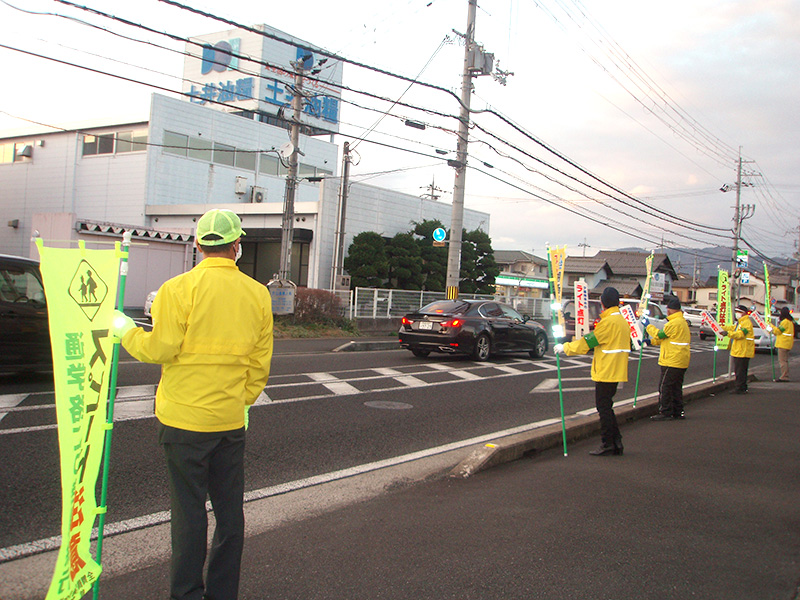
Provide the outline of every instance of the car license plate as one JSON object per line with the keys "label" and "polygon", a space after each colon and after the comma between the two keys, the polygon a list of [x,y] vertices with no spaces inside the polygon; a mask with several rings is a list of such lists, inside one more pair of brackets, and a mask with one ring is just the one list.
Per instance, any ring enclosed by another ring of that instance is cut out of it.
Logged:
{"label": "car license plate", "polygon": [[419,323],[419,329],[422,330],[432,330],[432,322],[429,322],[423,321]]}

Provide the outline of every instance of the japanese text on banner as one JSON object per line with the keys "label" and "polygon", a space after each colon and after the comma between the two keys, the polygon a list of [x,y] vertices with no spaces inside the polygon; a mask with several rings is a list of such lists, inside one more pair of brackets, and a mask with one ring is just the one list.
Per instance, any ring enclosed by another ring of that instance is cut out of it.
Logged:
{"label": "japanese text on banner", "polygon": [[40,268],[43,278],[47,303],[52,350],[61,470],[62,498],[62,543],[46,600],[78,600],[91,589],[102,569],[90,555],[90,537],[97,514],[96,484],[103,452],[108,394],[108,384],[112,353],[112,339],[109,329],[115,304],[120,256],[119,250],[99,250],[47,248],[37,240],[41,261]]}

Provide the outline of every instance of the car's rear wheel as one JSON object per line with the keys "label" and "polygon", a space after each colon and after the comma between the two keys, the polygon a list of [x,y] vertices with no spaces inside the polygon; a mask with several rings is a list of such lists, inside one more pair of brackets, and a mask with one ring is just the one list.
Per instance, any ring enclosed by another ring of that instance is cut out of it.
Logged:
{"label": "car's rear wheel", "polygon": [[476,339],[472,354],[472,358],[477,361],[484,361],[488,359],[491,353],[491,341],[489,336],[485,333],[480,333]]}
{"label": "car's rear wheel", "polygon": [[423,358],[427,357],[430,353],[430,351],[426,350],[416,349],[412,349],[411,351],[414,356],[418,357]]}
{"label": "car's rear wheel", "polygon": [[534,349],[529,352],[531,358],[540,358],[544,356],[547,350],[548,344],[547,339],[545,335],[537,335],[536,337]]}

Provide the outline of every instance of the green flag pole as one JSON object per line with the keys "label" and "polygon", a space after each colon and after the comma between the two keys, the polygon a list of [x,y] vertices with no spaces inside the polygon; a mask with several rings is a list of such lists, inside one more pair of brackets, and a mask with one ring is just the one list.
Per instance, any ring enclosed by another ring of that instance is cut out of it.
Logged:
{"label": "green flag pole", "polygon": [[[562,379],[559,354],[556,352],[556,359],[558,382],[559,399],[561,419],[562,437],[564,456],[568,456],[564,408]],[[549,246],[547,249],[550,293],[551,299],[551,314],[554,328],[558,322],[558,317],[557,312],[559,309],[555,308],[557,299],[555,297],[555,269],[553,268],[551,252]]]}
{"label": "green flag pole", "polygon": [[[654,255],[653,250],[646,260],[646,279],[639,305],[641,314],[639,316],[640,319],[645,319],[647,306],[650,294],[649,293],[652,276],[652,263]],[[635,409],[637,402],[643,349],[644,345],[644,335],[641,336],[638,360],[633,406]],[[643,334],[647,330],[643,327]]]}
{"label": "green flag pole", "polygon": [[[120,341],[117,337],[114,342],[110,375],[107,415],[105,429],[106,429],[104,447],[101,492],[101,499],[98,508],[99,517],[98,522],[98,536],[96,550],[96,562],[102,566],[102,553],[103,537],[107,504],[108,482],[110,458],[110,452],[113,424],[114,406],[116,395]],[[131,232],[125,231],[123,235],[117,302],[117,309],[121,311],[124,307],[124,298],[128,266],[128,256],[131,239]],[[98,600],[99,594],[99,577],[93,588],[93,600]]]}
{"label": "green flag pole", "polygon": [[642,337],[640,344],[638,361],[636,378],[633,405],[635,409],[637,401],[639,385],[641,365],[642,361],[642,355],[644,343],[644,338]]}
{"label": "green flag pole", "polygon": [[715,340],[714,347],[713,368],[712,374],[713,382],[716,382],[717,359],[718,347],[716,344],[716,338]]}

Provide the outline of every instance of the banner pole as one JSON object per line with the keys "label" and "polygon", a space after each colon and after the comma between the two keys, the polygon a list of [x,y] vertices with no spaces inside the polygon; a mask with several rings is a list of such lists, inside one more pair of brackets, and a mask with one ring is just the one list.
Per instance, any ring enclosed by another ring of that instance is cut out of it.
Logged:
{"label": "banner pole", "polygon": [[716,382],[716,378],[717,362],[718,347],[716,344],[716,339],[715,341],[714,348],[713,369],[712,376],[713,382]]}
{"label": "banner pole", "polygon": [[644,345],[644,336],[643,335],[640,343],[638,359],[637,364],[637,370],[634,395],[633,406],[635,408],[637,404],[639,384],[640,380],[640,375],[643,349]]}
{"label": "banner pole", "polygon": [[[104,448],[100,506],[98,506],[98,534],[96,550],[96,561],[102,568],[102,553],[103,537],[107,504],[108,483],[110,459],[110,453],[113,425],[114,406],[116,395],[120,342],[117,337],[114,341],[110,376]],[[124,300],[126,281],[128,270],[128,256],[132,233],[126,230],[123,234],[122,251],[120,256],[119,279],[117,302],[117,309],[122,311],[124,307]],[[99,577],[93,587],[93,600],[98,600],[99,594]]]}
{"label": "banner pole", "polygon": [[[547,250],[551,304],[551,315],[554,327],[557,323],[560,325],[558,318],[558,309],[554,307],[561,300],[556,298],[555,283],[556,272],[552,262],[552,255],[549,245]],[[563,449],[565,457],[568,456],[564,406],[563,399],[563,388],[559,354],[556,353],[556,358],[558,382],[559,398],[561,421]],[[555,335],[555,330],[553,327],[553,332]],[[562,331],[562,335],[566,332]]]}
{"label": "banner pole", "polygon": [[[643,320],[645,317],[650,295],[650,286],[652,278],[652,263],[654,255],[652,250],[646,261],[646,279],[639,305],[641,314],[638,316]],[[646,327],[642,327],[643,331],[641,336],[638,361],[633,406],[635,409],[637,402],[643,349],[646,331]]]}

